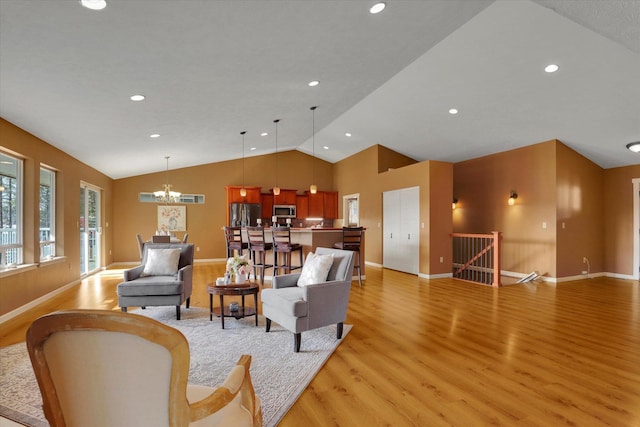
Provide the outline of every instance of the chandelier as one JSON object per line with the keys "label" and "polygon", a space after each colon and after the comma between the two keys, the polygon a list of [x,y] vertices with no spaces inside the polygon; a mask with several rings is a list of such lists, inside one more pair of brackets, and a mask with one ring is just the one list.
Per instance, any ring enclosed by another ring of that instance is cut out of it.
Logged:
{"label": "chandelier", "polygon": [[158,190],[153,193],[155,197],[157,202],[167,204],[176,203],[180,201],[181,192],[171,191],[171,186],[168,182],[169,160],[170,156],[165,156],[167,166],[166,167],[166,182],[168,183],[163,184],[163,190]]}

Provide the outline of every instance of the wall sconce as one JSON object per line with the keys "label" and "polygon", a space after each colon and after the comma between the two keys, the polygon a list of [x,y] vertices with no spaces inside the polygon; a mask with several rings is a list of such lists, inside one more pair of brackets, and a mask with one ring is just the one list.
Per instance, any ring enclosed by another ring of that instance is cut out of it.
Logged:
{"label": "wall sconce", "polygon": [[452,203],[452,209],[456,209],[458,201],[459,200],[455,197],[454,196]]}
{"label": "wall sconce", "polygon": [[515,191],[511,191],[510,194],[510,196],[508,200],[508,205],[512,206],[513,205],[515,204],[515,199],[519,198],[518,197],[518,195]]}

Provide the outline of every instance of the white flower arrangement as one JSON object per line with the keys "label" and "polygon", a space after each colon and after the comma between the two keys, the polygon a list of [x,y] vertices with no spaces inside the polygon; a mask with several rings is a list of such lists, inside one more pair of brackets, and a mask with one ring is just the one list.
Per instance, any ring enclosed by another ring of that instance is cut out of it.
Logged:
{"label": "white flower arrangement", "polygon": [[252,263],[248,256],[246,255],[239,256],[235,255],[234,257],[228,258],[226,265],[226,272],[232,272],[237,275],[248,275],[250,272],[252,267]]}

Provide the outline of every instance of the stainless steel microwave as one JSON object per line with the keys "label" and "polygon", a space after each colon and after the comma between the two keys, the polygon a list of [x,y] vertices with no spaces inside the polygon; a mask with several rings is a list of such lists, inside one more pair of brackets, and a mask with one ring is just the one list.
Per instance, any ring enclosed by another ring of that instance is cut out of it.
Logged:
{"label": "stainless steel microwave", "polygon": [[275,216],[281,218],[296,218],[296,206],[294,205],[274,205],[273,208],[273,216]]}

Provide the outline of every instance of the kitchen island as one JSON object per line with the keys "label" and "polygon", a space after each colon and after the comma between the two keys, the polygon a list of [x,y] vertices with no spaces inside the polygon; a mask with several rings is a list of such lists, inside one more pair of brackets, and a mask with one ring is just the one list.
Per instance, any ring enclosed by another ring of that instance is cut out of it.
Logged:
{"label": "kitchen island", "polygon": [[[304,260],[309,252],[315,252],[316,247],[322,247],[333,248],[334,243],[342,242],[342,228],[322,228],[318,227],[306,228],[299,228],[291,227],[291,242],[301,244],[303,249]],[[360,254],[361,258],[361,274],[363,281],[365,278],[365,238],[366,232],[363,232]],[[265,226],[265,240],[268,242],[272,241],[271,229]],[[267,254],[267,264],[273,264],[273,255],[270,250]],[[246,243],[248,241],[246,233],[243,229],[243,239]],[[354,269],[353,277],[357,281],[357,270]],[[297,259],[295,256],[293,264],[296,265]],[[265,277],[269,278],[267,272]]]}

